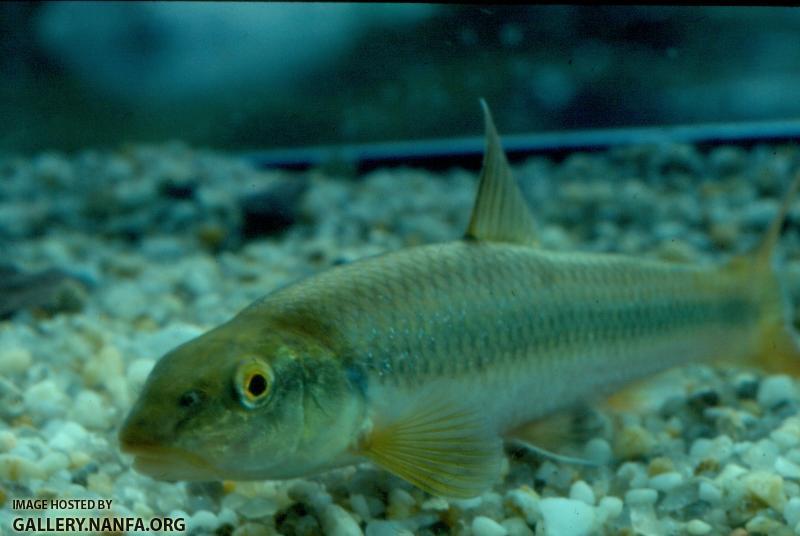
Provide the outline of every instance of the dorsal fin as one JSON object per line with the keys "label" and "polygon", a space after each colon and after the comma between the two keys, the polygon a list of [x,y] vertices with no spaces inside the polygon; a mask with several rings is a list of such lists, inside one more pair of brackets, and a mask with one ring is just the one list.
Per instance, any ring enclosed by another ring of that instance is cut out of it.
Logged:
{"label": "dorsal fin", "polygon": [[531,245],[536,243],[534,221],[513,175],[502,147],[487,104],[481,99],[485,119],[486,145],[483,167],[481,172],[478,190],[470,221],[465,238],[483,241],[506,242]]}

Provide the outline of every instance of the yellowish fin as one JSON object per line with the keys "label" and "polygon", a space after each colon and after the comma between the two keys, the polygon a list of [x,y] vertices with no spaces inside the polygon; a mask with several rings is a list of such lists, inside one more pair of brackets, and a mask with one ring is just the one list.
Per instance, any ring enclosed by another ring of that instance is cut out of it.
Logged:
{"label": "yellowish fin", "polygon": [[526,202],[513,175],[502,147],[488,107],[485,101],[481,100],[485,120],[486,146],[483,167],[480,176],[478,190],[470,221],[465,238],[484,241],[503,242],[532,245],[536,243],[534,221],[530,213]]}
{"label": "yellowish fin", "polygon": [[454,404],[441,401],[431,401],[425,396],[413,409],[387,424],[377,423],[364,439],[360,447],[360,453],[378,465],[430,493],[448,497],[463,498],[474,497],[491,486],[498,475],[502,452],[502,442],[486,425],[476,412],[472,412],[459,408]]}
{"label": "yellowish fin", "polygon": [[575,465],[594,466],[596,462],[581,458],[563,455],[556,452],[565,444],[585,442],[596,434],[600,428],[598,420],[588,407],[583,406],[575,410],[556,413],[547,417],[528,423],[511,431],[506,434],[507,442],[513,447],[518,447],[528,451],[540,457],[563,463]]}
{"label": "yellowish fin", "polygon": [[775,271],[774,262],[774,254],[784,222],[800,185],[800,172],[793,180],[784,198],[780,209],[759,245],[750,253],[735,258],[724,268],[728,273],[742,280],[742,286],[752,288],[762,309],[762,315],[759,321],[757,348],[750,362],[755,366],[770,372],[784,372],[800,377],[800,346],[792,329],[792,310],[787,298],[787,294],[781,286]]}

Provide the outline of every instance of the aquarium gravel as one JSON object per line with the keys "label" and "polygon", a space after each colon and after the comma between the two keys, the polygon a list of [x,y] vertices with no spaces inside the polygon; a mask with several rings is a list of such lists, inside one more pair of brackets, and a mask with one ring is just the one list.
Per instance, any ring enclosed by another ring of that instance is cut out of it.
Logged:
{"label": "aquarium gravel", "polygon": [[[736,365],[692,366],[662,374],[638,389],[634,404],[613,411],[597,401],[598,432],[589,441],[564,446],[564,453],[598,462],[587,467],[510,451],[501,481],[480,497],[463,501],[433,497],[370,465],[335,470],[313,479],[278,482],[165,483],[135,473],[117,447],[116,431],[156,360],[169,349],[228,319],[252,300],[279,286],[331,266],[400,247],[454,239],[464,231],[476,185],[476,170],[454,170],[439,174],[413,169],[383,169],[361,177],[339,176],[319,170],[300,173],[255,169],[242,159],[176,144],[124,147],[116,151],[0,159],[0,370],[0,532],[12,533],[15,518],[72,516],[184,519],[189,534],[292,534],[369,535],[424,534],[525,535],[800,534],[800,392],[794,379]],[[572,155],[559,162],[537,157],[514,167],[539,223],[542,246],[553,249],[620,252],[681,262],[712,263],[752,247],[771,221],[792,173],[800,167],[800,154],[794,147],[718,147],[706,150],[684,145],[663,145]],[[800,301],[799,213],[792,211],[781,245],[786,284],[796,306]],[[109,510],[12,509],[14,499],[111,499]]]}

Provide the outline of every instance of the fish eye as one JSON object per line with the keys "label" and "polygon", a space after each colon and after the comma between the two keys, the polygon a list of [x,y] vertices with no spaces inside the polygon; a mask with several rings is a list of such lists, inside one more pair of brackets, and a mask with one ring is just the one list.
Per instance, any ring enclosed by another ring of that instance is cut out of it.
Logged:
{"label": "fish eye", "polygon": [[246,361],[239,366],[235,378],[235,387],[241,403],[247,408],[252,409],[261,405],[267,401],[270,395],[273,378],[273,374],[269,365],[258,359],[253,358]]}

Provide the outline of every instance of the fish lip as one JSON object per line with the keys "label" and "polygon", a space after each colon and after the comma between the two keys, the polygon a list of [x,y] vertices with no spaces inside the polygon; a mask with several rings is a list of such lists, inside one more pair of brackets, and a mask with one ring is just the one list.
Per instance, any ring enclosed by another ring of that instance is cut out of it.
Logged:
{"label": "fish lip", "polygon": [[220,480],[217,469],[203,458],[186,450],[180,448],[160,445],[153,443],[145,443],[120,440],[121,451],[134,457],[132,466],[136,471],[156,479],[174,481],[181,480],[185,481],[212,480]]}

